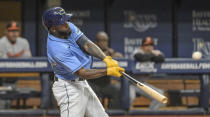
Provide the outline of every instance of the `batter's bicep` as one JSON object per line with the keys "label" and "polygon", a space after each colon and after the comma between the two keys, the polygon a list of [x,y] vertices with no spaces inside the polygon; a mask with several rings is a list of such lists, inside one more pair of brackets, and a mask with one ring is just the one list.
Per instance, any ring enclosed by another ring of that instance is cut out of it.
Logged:
{"label": "batter's bicep", "polygon": [[84,35],[82,35],[76,42],[81,49],[87,51],[85,49],[85,45],[89,39]]}

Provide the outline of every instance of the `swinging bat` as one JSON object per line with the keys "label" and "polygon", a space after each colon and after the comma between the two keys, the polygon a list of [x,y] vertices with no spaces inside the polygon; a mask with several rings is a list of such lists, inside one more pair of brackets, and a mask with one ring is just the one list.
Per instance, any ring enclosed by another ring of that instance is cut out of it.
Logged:
{"label": "swinging bat", "polygon": [[123,76],[126,78],[127,78],[134,83],[141,89],[146,93],[151,96],[155,99],[164,104],[168,103],[167,102],[167,98],[163,95],[156,91],[150,87],[140,82],[133,78],[129,75],[124,72],[122,72]]}

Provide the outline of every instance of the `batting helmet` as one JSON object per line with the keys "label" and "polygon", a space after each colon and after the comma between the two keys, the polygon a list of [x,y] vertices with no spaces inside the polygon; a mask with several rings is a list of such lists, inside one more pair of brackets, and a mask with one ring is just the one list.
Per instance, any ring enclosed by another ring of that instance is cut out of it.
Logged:
{"label": "batting helmet", "polygon": [[51,8],[45,11],[42,17],[43,24],[48,28],[49,28],[53,26],[57,26],[58,25],[63,24],[71,18],[72,14],[67,14],[63,8],[59,7],[55,7]]}

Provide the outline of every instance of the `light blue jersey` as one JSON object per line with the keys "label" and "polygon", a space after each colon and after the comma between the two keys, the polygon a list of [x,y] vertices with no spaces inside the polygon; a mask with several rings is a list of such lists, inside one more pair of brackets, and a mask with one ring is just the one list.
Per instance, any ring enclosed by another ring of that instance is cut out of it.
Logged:
{"label": "light blue jersey", "polygon": [[74,73],[83,67],[87,69],[88,69],[91,67],[92,61],[92,57],[87,54],[82,50],[81,50],[76,42],[83,34],[75,25],[69,22],[68,23],[69,25],[71,30],[71,34],[69,35],[68,39],[64,39],[58,38],[54,36],[49,33],[48,36],[47,45],[47,49],[48,59],[52,66],[56,77],[66,80],[73,80],[79,77],[74,74]]}

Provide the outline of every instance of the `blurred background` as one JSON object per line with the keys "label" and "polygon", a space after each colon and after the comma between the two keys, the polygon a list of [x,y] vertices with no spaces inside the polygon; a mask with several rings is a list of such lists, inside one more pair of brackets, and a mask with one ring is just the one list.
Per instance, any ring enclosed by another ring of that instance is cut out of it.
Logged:
{"label": "blurred background", "polygon": [[[67,13],[72,13],[73,16],[70,22],[74,23],[87,37],[100,46],[100,41],[107,44],[103,51],[108,55],[112,56],[118,60],[121,66],[126,67],[126,72],[138,80],[151,85],[155,89],[168,97],[169,101],[167,104],[163,105],[143,93],[134,85],[124,78],[119,79],[115,78],[110,78],[109,84],[113,86],[107,89],[116,89],[120,96],[110,96],[109,91],[105,92],[101,91],[106,85],[94,89],[104,107],[110,116],[123,117],[144,117],[155,116],[159,117],[166,116],[193,116],[197,117],[204,116],[210,116],[209,105],[209,94],[210,52],[210,0],[74,0],[0,0],[0,64],[0,116],[59,116],[59,110],[52,94],[51,87],[53,80],[53,73],[46,57],[47,52],[46,47],[48,33],[44,28],[42,24],[42,15],[45,10],[52,7],[59,6],[65,9]],[[147,59],[143,60],[137,58],[138,49],[144,50],[145,44],[153,47],[151,53],[155,56],[162,55],[161,60]],[[93,68],[103,68],[98,59],[93,64]],[[23,39],[18,43],[12,43],[12,41],[6,41],[6,38],[14,38],[18,40]],[[200,57],[192,59],[192,54],[199,51]],[[116,108],[112,105],[116,100],[120,102]],[[98,32],[103,32],[106,36],[97,36]],[[147,40],[151,40],[150,44],[146,44]],[[99,81],[90,81],[90,83],[96,83]],[[21,47],[26,50],[19,51]]]}

